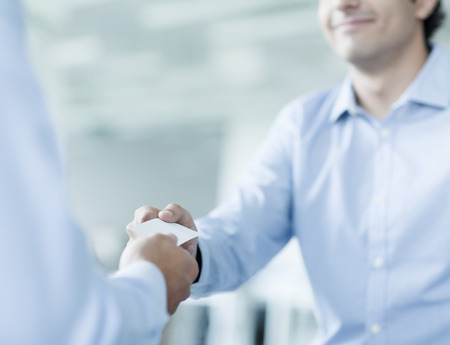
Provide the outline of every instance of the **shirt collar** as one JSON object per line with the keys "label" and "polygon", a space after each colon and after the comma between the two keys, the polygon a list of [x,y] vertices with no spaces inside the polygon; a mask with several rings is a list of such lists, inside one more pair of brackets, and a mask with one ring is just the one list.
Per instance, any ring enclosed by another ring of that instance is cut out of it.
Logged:
{"label": "shirt collar", "polygon": [[[437,45],[433,45],[431,52],[425,64],[419,72],[417,76],[404,92],[394,106],[404,104],[410,101],[438,108],[444,108],[450,106],[450,60],[444,50]],[[355,114],[358,108],[353,90],[351,77],[348,74],[344,81],[338,89],[336,100],[330,115],[330,122],[336,122],[341,116],[349,114]]]}
{"label": "shirt collar", "polygon": [[337,92],[337,96],[332,110],[330,114],[330,122],[334,122],[338,120],[342,116],[348,114],[356,114],[357,105],[352,85],[352,81],[350,75],[347,76],[344,81],[338,89]]}
{"label": "shirt collar", "polygon": [[425,64],[416,77],[395,104],[406,104],[408,101],[439,108],[444,108],[450,106],[450,60],[447,54],[437,45],[433,45],[431,52]]}

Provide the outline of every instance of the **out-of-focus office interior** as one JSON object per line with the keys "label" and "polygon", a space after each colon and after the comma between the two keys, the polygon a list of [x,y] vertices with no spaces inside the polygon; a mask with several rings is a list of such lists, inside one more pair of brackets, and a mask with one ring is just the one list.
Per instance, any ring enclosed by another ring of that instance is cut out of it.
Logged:
{"label": "out-of-focus office interior", "polygon": [[[132,220],[135,209],[142,205],[164,206],[170,202],[178,202],[196,217],[204,215],[228,195],[280,109],[285,103],[306,92],[335,84],[345,76],[345,64],[335,57],[322,38],[316,19],[317,0],[58,0],[25,0],[30,47],[36,71],[44,87],[60,138],[68,179],[68,188],[73,210],[87,236],[100,263],[110,272],[116,269],[119,256],[127,240],[125,225]],[[162,345],[301,345],[310,343],[316,331],[312,295],[297,242],[293,240],[266,268],[238,291],[183,303],[166,329]],[[438,33],[435,40],[450,52],[450,32],[448,22]],[[444,0],[444,5],[450,13],[450,1]]]}

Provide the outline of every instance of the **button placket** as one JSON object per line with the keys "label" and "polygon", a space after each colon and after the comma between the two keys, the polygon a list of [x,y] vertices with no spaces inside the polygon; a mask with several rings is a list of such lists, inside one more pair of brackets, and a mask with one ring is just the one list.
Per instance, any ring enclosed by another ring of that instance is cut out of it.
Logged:
{"label": "button placket", "polygon": [[385,126],[377,130],[378,140],[374,170],[374,192],[372,208],[369,226],[368,240],[369,270],[367,306],[367,319],[368,331],[374,338],[376,335],[377,343],[382,341],[382,325],[385,319],[386,312],[385,307],[387,277],[385,257],[386,240],[386,226],[388,194],[389,175],[390,171],[392,130]]}

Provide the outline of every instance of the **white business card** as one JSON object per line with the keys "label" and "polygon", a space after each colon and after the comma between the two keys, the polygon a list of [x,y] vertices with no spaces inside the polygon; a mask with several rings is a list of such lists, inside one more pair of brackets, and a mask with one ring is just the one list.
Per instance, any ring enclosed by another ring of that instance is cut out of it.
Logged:
{"label": "white business card", "polygon": [[192,230],[179,224],[175,223],[169,223],[165,222],[158,218],[156,218],[138,225],[131,230],[139,236],[146,236],[158,233],[164,234],[166,235],[170,233],[176,235],[178,239],[177,244],[179,246],[188,241],[194,238],[198,237],[198,232]]}

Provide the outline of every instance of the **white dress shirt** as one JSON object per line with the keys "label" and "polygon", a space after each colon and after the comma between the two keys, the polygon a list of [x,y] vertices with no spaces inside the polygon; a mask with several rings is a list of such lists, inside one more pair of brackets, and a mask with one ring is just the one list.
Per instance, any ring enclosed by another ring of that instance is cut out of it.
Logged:
{"label": "white dress shirt", "polygon": [[231,198],[205,218],[197,221],[200,237],[199,241],[203,259],[200,281],[194,287],[193,294],[198,297],[220,290],[234,289],[260,269],[294,236],[298,238],[314,294],[319,331],[314,344],[339,345],[381,344],[402,345],[450,345],[450,58],[439,46],[434,46],[426,63],[383,121],[379,121],[357,106],[350,77],[337,87],[298,98],[283,109],[261,149],[250,165],[241,183]]}
{"label": "white dress shirt", "polygon": [[24,43],[24,31],[20,6],[16,0],[0,0],[0,239],[0,344],[11,345],[47,345],[158,344],[162,330],[168,319],[165,282],[162,274],[158,268],[149,262],[137,262],[110,278],[97,268],[87,249],[82,233],[72,219],[64,192],[59,159],[54,136],[42,96],[30,70]]}

